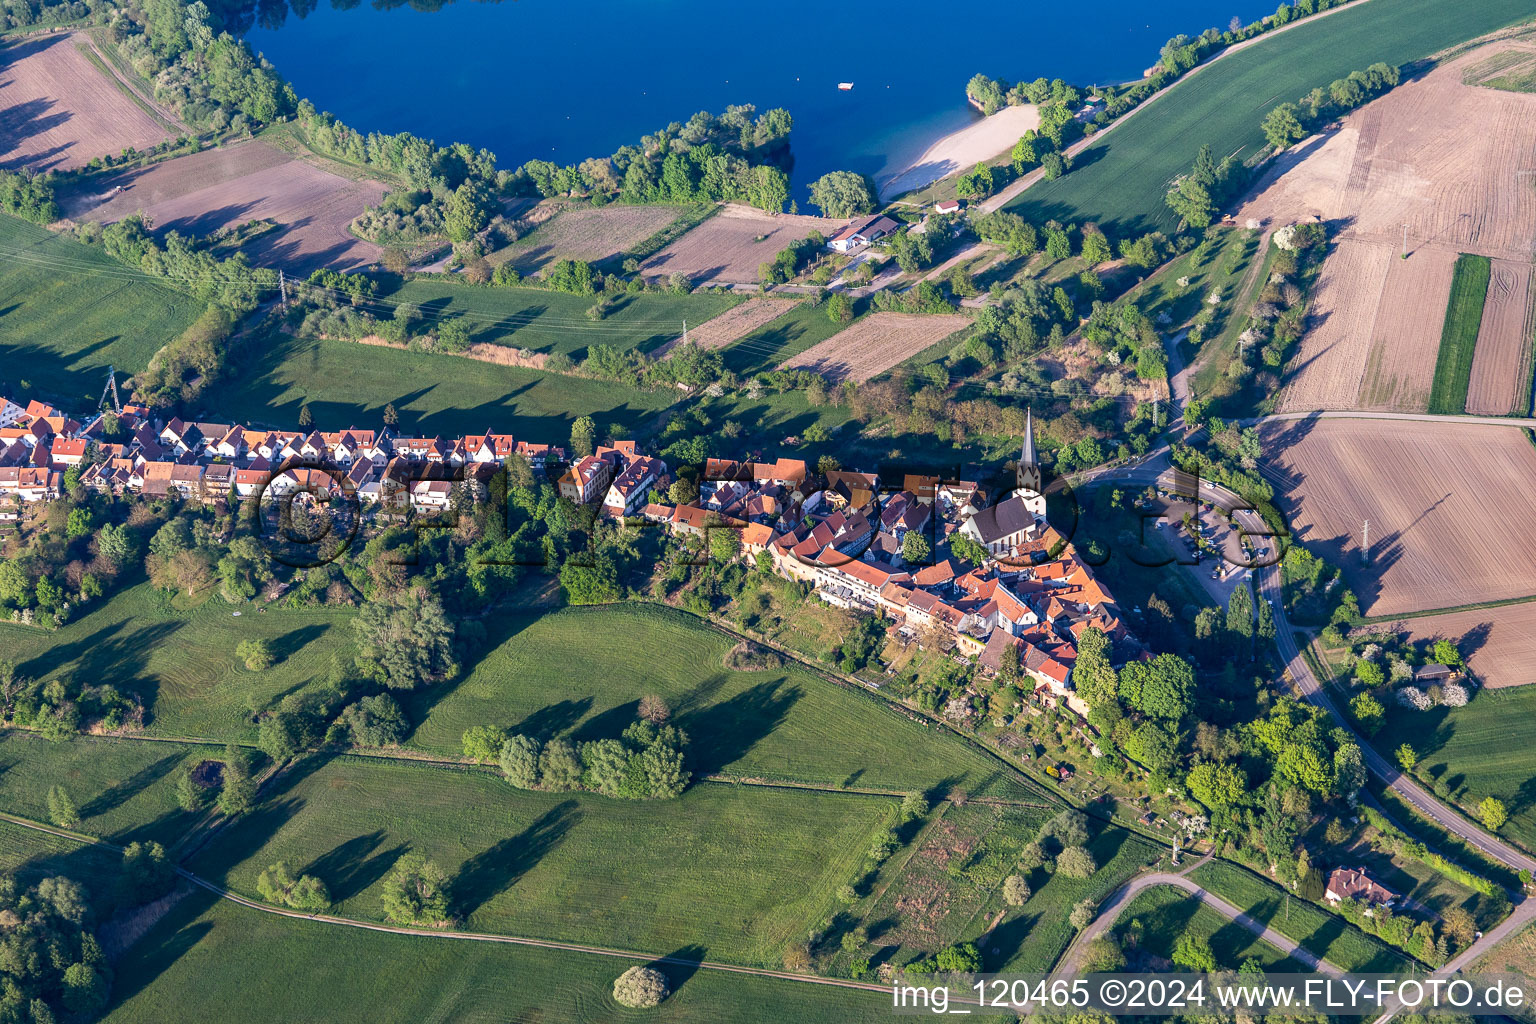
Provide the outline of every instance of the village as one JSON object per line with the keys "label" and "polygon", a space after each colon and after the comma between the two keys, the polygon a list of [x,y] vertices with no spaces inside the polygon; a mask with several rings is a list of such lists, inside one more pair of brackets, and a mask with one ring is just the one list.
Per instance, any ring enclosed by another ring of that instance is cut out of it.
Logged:
{"label": "village", "polygon": [[[215,503],[352,500],[384,516],[432,515],[450,509],[456,487],[470,486],[477,495],[509,459],[519,458],[575,505],[594,506],[608,519],[636,519],[663,526],[675,536],[707,538],[710,531],[734,531],[745,558],[767,557],[775,574],[808,584],[820,599],[836,607],[889,619],[888,634],[902,642],[933,642],[993,674],[1010,657],[1035,687],[1035,702],[1086,717],[1088,708],[1074,693],[1071,673],[1081,632],[1096,627],[1125,652],[1143,649],[1124,628],[1114,598],[1047,520],[1031,422],[1019,460],[1018,487],[993,495],[984,482],[908,475],[897,485],[874,474],[831,469],[819,474],[800,459],[755,462],[708,459],[692,502],[665,503],[674,474],[661,459],[642,453],[633,440],[617,440],[570,462],[565,448],[488,432],[456,438],[395,436],[391,430],[262,431],[231,424],[157,419],[146,406],[122,405],[85,423],[43,402],[18,403],[0,397],[0,500],[11,499],[0,515],[14,521],[28,504],[58,499],[74,473],[80,486],[100,493]],[[105,440],[107,423],[123,441]]]}

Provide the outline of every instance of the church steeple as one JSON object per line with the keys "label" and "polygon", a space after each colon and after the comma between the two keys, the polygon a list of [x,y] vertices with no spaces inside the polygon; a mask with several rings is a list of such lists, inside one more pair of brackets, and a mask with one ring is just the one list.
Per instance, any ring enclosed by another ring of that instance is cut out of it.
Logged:
{"label": "church steeple", "polygon": [[1017,472],[1018,490],[1041,493],[1042,489],[1041,471],[1038,462],[1033,434],[1032,407],[1026,411],[1026,427]]}

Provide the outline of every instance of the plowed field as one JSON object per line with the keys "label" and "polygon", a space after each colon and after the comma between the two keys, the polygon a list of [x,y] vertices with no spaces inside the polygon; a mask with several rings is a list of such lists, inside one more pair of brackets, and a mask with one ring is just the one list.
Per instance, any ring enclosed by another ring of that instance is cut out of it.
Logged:
{"label": "plowed field", "polygon": [[877,376],[941,340],[969,326],[972,320],[962,315],[932,315],[878,312],[869,315],[844,330],[781,364],[780,368],[796,368],[813,370],[835,383],[848,379],[861,383]]}

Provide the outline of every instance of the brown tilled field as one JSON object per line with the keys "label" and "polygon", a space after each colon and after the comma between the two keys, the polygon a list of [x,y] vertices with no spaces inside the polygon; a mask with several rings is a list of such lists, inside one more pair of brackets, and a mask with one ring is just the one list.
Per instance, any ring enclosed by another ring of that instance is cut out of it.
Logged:
{"label": "brown tilled field", "polygon": [[1393,630],[1404,634],[1410,641],[1445,639],[1453,641],[1463,653],[1469,670],[1485,686],[1495,688],[1536,683],[1536,601],[1506,606],[1409,619],[1393,624]]}
{"label": "brown tilled field", "polygon": [[[75,195],[65,202],[68,215],[76,220],[114,221],[137,212],[143,213],[153,227],[200,235],[255,219],[270,219],[281,225],[279,230],[261,236],[245,249],[252,262],[283,266],[293,272],[306,272],[317,267],[353,268],[378,260],[381,249],[350,234],[349,224],[366,206],[380,201],[385,188],[377,182],[348,180],[259,142],[247,142],[172,159],[141,170],[123,172],[95,184],[91,195]],[[126,189],[104,202],[100,198],[118,184]]]}
{"label": "brown tilled field", "polygon": [[1326,262],[1316,284],[1311,301],[1310,317],[1314,325],[1302,339],[1278,408],[1285,412],[1351,408],[1357,402],[1368,359],[1383,286],[1394,263],[1401,262],[1387,245],[1347,239],[1339,243]]}
{"label": "brown tilled field", "polygon": [[1428,249],[1419,251],[1406,261],[1397,256],[1389,258],[1390,264],[1377,307],[1364,376],[1358,400],[1358,408],[1421,412],[1427,409],[1457,254],[1448,250]]}
{"label": "brown tilled field", "polygon": [[746,206],[730,205],[660,251],[642,265],[642,272],[649,276],[663,276],[678,272],[686,273],[696,282],[757,283],[759,264],[770,260],[790,244],[806,238],[815,230],[829,238],[848,223],[843,220],[807,216],[771,215]]}
{"label": "brown tilled field", "polygon": [[1531,280],[1532,268],[1530,264],[1495,259],[1475,350],[1466,408],[1467,413],[1494,415],[1531,415],[1531,400],[1527,390],[1532,377],[1533,331]]}
{"label": "brown tilled field", "polygon": [[[1368,615],[1391,615],[1536,594],[1536,448],[1519,428],[1447,422],[1332,419],[1270,423],[1261,429],[1266,457],[1265,475],[1275,484],[1276,498],[1300,541],[1342,569]],[[1371,559],[1362,565],[1360,547],[1363,520],[1370,520]]]}
{"label": "brown tilled field", "polygon": [[[1432,375],[1453,255],[1467,251],[1527,265],[1536,251],[1536,150],[1528,142],[1536,130],[1536,95],[1466,85],[1463,75],[1506,44],[1496,43],[1478,49],[1392,91],[1348,116],[1338,130],[1306,141],[1281,158],[1235,215],[1241,221],[1255,219],[1270,227],[1317,218],[1336,226],[1338,246],[1326,262],[1313,304],[1315,326],[1301,345],[1281,407],[1292,411],[1355,407],[1423,409]],[[1508,367],[1517,356],[1504,351],[1527,342],[1504,339],[1489,366]],[[1411,259],[1400,266],[1388,263],[1401,248],[1405,223]],[[1506,397],[1485,386],[1491,403]],[[1518,330],[1499,319],[1495,328]]]}
{"label": "brown tilled field", "polygon": [[[688,341],[706,350],[723,348],[786,313],[802,300],[775,296],[759,296],[750,299],[703,323],[688,329]],[[680,335],[656,349],[651,355],[661,359],[683,341]]]}
{"label": "brown tilled field", "polygon": [[570,207],[540,223],[535,231],[491,257],[492,264],[511,261],[521,274],[533,274],[555,260],[568,259],[598,262],[626,252],[677,220],[681,213],[676,207],[611,205],[603,207]]}
{"label": "brown tilled field", "polygon": [[971,324],[970,318],[957,314],[935,315],[875,312],[822,342],[780,364],[780,369],[793,368],[812,370],[835,383],[849,379],[859,382],[867,381]]}
{"label": "brown tilled field", "polygon": [[38,170],[66,170],[81,167],[97,156],[120,152],[124,147],[146,148],[172,137],[173,133],[124,91],[127,87],[95,66],[80,48],[90,46],[84,34],[65,33],[31,38],[3,48],[0,59],[0,167],[11,169],[24,166]]}

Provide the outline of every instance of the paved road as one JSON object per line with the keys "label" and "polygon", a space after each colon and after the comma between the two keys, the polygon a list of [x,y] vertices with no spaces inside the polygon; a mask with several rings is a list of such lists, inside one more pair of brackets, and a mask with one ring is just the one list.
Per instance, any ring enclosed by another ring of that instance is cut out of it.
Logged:
{"label": "paved road", "polygon": [[1099,908],[1098,916],[1077,938],[1063,958],[1059,973],[1069,976],[1076,972],[1077,958],[1088,943],[1105,933],[1114,923],[1123,907],[1144,889],[1159,885],[1173,886],[1187,891],[1202,903],[1243,927],[1312,970],[1337,976],[1343,972],[1336,966],[1324,960],[1235,906],[1207,891],[1182,874],[1158,872],[1138,877],[1112,893]]}
{"label": "paved road", "polygon": [[1271,423],[1321,419],[1357,419],[1461,424],[1512,427],[1536,429],[1536,418],[1501,417],[1458,414],[1442,414],[1334,410],[1324,411],[1282,413],[1253,418],[1234,420],[1229,422],[1245,427]]}

